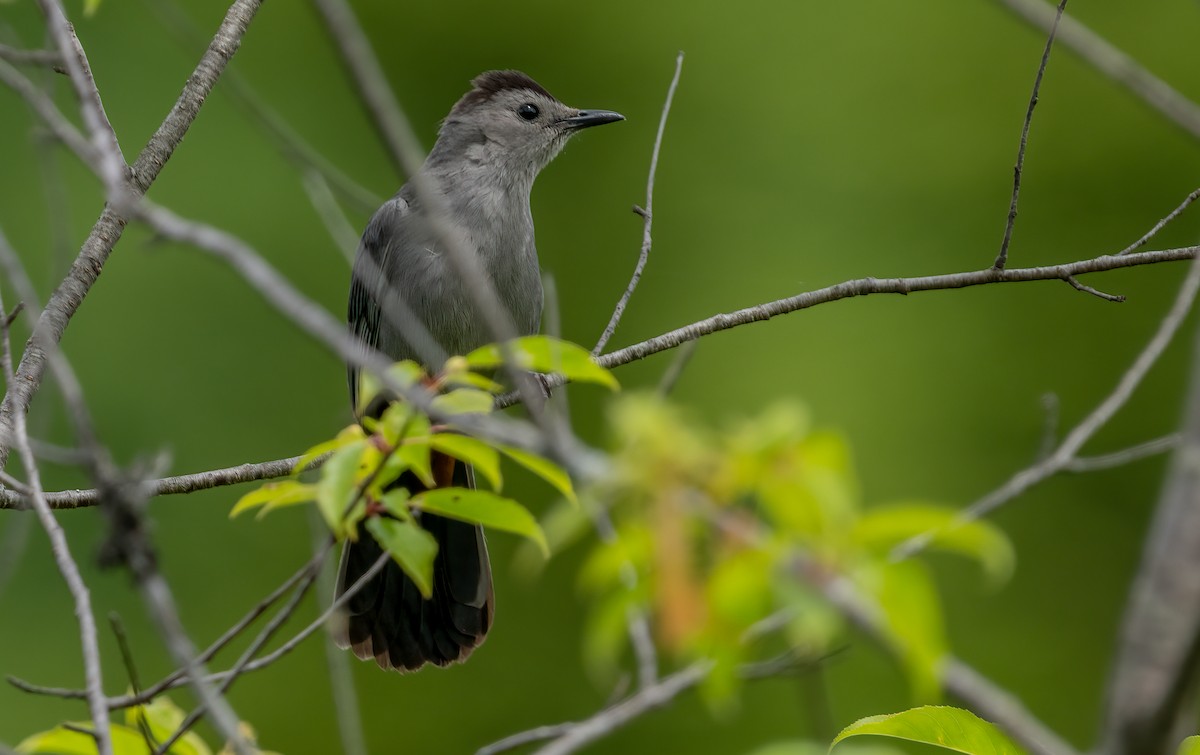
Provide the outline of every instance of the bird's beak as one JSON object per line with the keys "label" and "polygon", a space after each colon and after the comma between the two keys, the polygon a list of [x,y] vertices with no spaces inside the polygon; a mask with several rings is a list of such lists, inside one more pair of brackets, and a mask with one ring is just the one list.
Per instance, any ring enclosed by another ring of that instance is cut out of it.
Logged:
{"label": "bird's beak", "polygon": [[581,110],[575,115],[558,121],[565,129],[576,130],[624,120],[624,116],[616,112],[605,110]]}

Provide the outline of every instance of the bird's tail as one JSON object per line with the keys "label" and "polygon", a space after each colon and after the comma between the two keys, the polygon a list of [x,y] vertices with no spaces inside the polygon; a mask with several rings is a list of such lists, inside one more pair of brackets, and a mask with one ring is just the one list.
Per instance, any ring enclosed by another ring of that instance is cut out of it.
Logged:
{"label": "bird's tail", "polygon": [[[430,514],[422,514],[421,525],[437,540],[438,549],[434,565],[432,598],[424,599],[414,583],[392,559],[344,606],[345,624],[335,637],[338,646],[351,649],[360,660],[374,659],[383,670],[413,671],[428,663],[442,666],[465,660],[484,640],[493,620],[494,604],[492,577],[482,527]],[[382,547],[364,531],[357,542],[348,542],[343,551],[335,593],[339,596],[369,570],[383,553]],[[453,484],[473,487],[469,467],[456,462]],[[397,483],[415,493],[425,488],[408,472]]]}

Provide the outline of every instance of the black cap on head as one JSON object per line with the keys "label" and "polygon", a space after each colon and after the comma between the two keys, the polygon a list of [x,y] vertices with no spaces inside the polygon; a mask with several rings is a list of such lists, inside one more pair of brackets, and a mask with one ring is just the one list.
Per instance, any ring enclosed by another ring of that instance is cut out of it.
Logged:
{"label": "black cap on head", "polygon": [[514,90],[527,90],[557,102],[558,100],[543,87],[523,72],[512,70],[496,70],[484,72],[472,80],[473,89],[464,95],[455,106],[455,110],[484,103],[500,92]]}

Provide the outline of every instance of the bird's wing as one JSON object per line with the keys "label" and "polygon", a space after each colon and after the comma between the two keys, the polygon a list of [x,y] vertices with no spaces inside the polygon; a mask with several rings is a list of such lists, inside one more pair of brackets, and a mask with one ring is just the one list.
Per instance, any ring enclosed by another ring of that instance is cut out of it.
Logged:
{"label": "bird's wing", "polygon": [[[360,241],[353,268],[348,304],[347,318],[350,331],[357,340],[369,349],[379,349],[383,311],[382,300],[389,288],[385,272],[388,268],[389,259],[417,230],[418,220],[410,202],[402,192],[382,206],[371,219]],[[359,370],[355,364],[348,364],[347,369],[352,410],[358,412]],[[388,354],[395,359],[410,358],[405,354]]]}

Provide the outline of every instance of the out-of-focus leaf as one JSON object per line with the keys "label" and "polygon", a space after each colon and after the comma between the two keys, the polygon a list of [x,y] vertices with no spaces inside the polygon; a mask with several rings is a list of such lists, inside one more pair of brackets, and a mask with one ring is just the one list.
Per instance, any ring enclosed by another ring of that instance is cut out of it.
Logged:
{"label": "out-of-focus leaf", "polygon": [[362,427],[357,424],[352,424],[341,430],[335,438],[318,444],[308,449],[297,463],[292,472],[292,476],[299,476],[302,472],[306,471],[315,460],[326,454],[337,450],[352,442],[362,439],[365,435]]}
{"label": "out-of-focus leaf", "polygon": [[84,0],[83,9],[83,14],[85,18],[93,17],[98,10],[101,4],[101,0]]}
{"label": "out-of-focus leaf", "polygon": [[[157,697],[147,705],[131,707],[125,711],[126,726],[136,731],[141,731],[141,723],[144,721],[156,743],[165,742],[179,727],[186,717],[185,713],[167,697]],[[169,750],[169,755],[211,755],[211,750],[195,732],[186,732]]]}
{"label": "out-of-focus leaf", "polygon": [[[562,374],[574,382],[587,382],[600,384],[615,390],[620,386],[610,371],[596,363],[587,350],[575,344],[546,336],[539,335],[520,338],[510,342],[512,356],[518,368],[536,372],[549,373],[554,372]],[[474,369],[491,369],[503,365],[503,353],[498,345],[492,344],[477,349],[466,356],[467,363]]]}
{"label": "out-of-focus leaf", "polygon": [[378,430],[389,445],[395,446],[401,443],[403,439],[427,435],[429,431],[429,422],[427,417],[413,406],[402,402],[394,402],[385,410],[378,423]]}
{"label": "out-of-focus leaf", "polygon": [[282,481],[267,483],[240,498],[230,512],[229,517],[234,517],[247,510],[260,506],[264,507],[260,515],[272,509],[314,500],[316,496],[316,486],[299,482],[295,480],[286,480]]}
{"label": "out-of-focus leaf", "polygon": [[462,488],[440,488],[419,493],[411,499],[412,505],[424,511],[508,532],[526,537],[540,546],[545,557],[549,552],[545,537],[536,519],[525,507],[513,500],[488,491]]}
{"label": "out-of-focus leaf", "polygon": [[600,682],[609,679],[617,667],[628,638],[628,621],[629,611],[645,603],[640,587],[638,591],[620,590],[612,592],[593,605],[585,623],[583,634],[583,653],[586,666],[594,681]]}
{"label": "out-of-focus leaf", "polygon": [[577,498],[569,476],[563,468],[554,462],[519,448],[503,445],[496,445],[497,449],[509,458],[547,482],[565,496],[570,502],[577,502]]}
{"label": "out-of-focus leaf", "polygon": [[433,563],[437,552],[437,544],[432,535],[411,521],[404,521],[382,516],[374,516],[367,519],[365,526],[371,534],[384,548],[411,579],[425,598],[430,598],[432,594]]}
{"label": "out-of-focus leaf", "polygon": [[866,575],[869,589],[884,614],[889,640],[906,667],[915,701],[936,701],[940,696],[941,665],[947,651],[940,601],[928,571],[922,563],[910,560],[873,567],[867,567],[857,575],[861,579]]}
{"label": "out-of-focus leaf", "polygon": [[[540,519],[540,525],[546,537],[552,556],[556,555],[580,540],[591,531],[591,521],[584,513],[581,507],[572,504],[564,499],[559,499]],[[531,541],[523,540],[516,550],[513,560],[514,571],[524,576],[531,576],[538,573],[547,562],[535,545]]]}
{"label": "out-of-focus leaf", "polygon": [[434,398],[432,402],[433,409],[449,415],[464,414],[488,414],[494,409],[494,398],[490,393],[472,388],[457,388]]}
{"label": "out-of-focus leaf", "polygon": [[737,628],[745,628],[765,617],[771,607],[772,568],[771,557],[763,551],[743,550],[723,559],[716,564],[708,579],[707,592],[709,606],[716,617]]}
{"label": "out-of-focus leaf", "polygon": [[[349,531],[347,520],[353,521],[356,517],[354,511],[347,515],[347,510],[356,491],[356,479],[362,457],[368,448],[368,441],[364,438],[347,445],[335,452],[323,468],[321,478],[316,486],[318,508],[330,529],[339,539],[345,537]],[[358,501],[358,507],[362,507],[362,501]]]}
{"label": "out-of-focus leaf", "polygon": [[1177,751],[1177,755],[1200,755],[1200,736],[1190,736],[1182,741]]}
{"label": "out-of-focus leaf", "polygon": [[857,543],[873,550],[886,552],[896,545],[926,532],[931,533],[930,547],[957,553],[978,561],[989,578],[997,582],[1006,580],[1012,574],[1015,558],[1012,546],[1006,535],[998,528],[986,521],[958,522],[956,510],[927,503],[914,502],[877,507],[865,513],[857,523],[854,530],[854,538]]}
{"label": "out-of-focus leaf", "polygon": [[430,439],[432,448],[474,466],[475,470],[485,476],[494,490],[500,491],[502,485],[502,478],[499,463],[499,454],[496,449],[473,437],[449,433],[437,433]]}
{"label": "out-of-focus leaf", "polygon": [[[15,748],[16,752],[43,755],[95,755],[97,749],[95,741],[92,736],[83,732],[95,730],[91,721],[86,722],[72,722],[70,725],[84,731],[77,731],[60,726],[47,731],[32,735],[21,742]],[[114,724],[109,726],[114,755],[147,755],[149,751],[141,732],[119,724]]]}
{"label": "out-of-focus leaf", "polygon": [[[749,755],[827,755],[829,747],[812,741],[796,740],[787,740],[766,744],[752,751]],[[837,751],[838,755],[906,755],[903,751],[885,744],[861,744],[853,742],[848,742],[839,746]]]}
{"label": "out-of-focus leaf", "polygon": [[922,743],[967,755],[1025,755],[1025,751],[1013,743],[994,725],[965,710],[944,706],[925,706],[893,714],[863,718],[847,727],[833,740],[831,751],[840,742],[850,737],[865,735],[875,735]]}
{"label": "out-of-focus leaf", "polygon": [[611,541],[598,543],[588,555],[579,570],[577,577],[579,588],[584,591],[597,594],[617,588],[624,590],[622,571],[628,564],[640,573],[647,568],[654,549],[653,535],[647,527],[639,525],[625,525],[618,530],[617,537]]}
{"label": "out-of-focus leaf", "polygon": [[809,587],[789,576],[775,581],[776,603],[788,607],[790,613],[783,628],[783,634],[790,646],[807,655],[816,657],[832,649],[835,642],[842,633],[844,625],[842,615],[821,596]]}
{"label": "out-of-focus leaf", "polygon": [[[383,382],[371,372],[361,369],[358,373],[358,383],[356,416],[363,414],[365,410],[378,395],[383,388]],[[394,364],[388,368],[385,374],[388,381],[396,383],[400,387],[406,389],[415,386],[423,376],[424,372],[420,365],[410,360],[406,360]]]}

